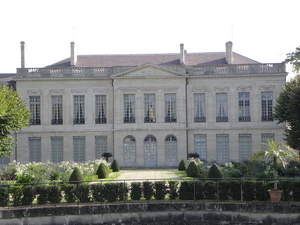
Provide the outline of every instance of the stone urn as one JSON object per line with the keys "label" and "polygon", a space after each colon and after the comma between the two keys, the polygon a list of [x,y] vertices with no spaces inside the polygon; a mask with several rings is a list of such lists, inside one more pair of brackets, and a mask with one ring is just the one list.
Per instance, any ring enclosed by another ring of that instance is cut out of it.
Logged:
{"label": "stone urn", "polygon": [[283,190],[271,189],[269,190],[268,190],[271,200],[272,203],[279,203],[282,195]]}

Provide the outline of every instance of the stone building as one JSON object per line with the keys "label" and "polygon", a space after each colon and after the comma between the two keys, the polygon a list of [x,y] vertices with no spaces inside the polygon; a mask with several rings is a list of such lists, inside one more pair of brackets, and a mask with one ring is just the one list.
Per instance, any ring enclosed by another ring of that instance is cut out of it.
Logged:
{"label": "stone building", "polygon": [[287,76],[284,64],[263,64],[233,52],[231,42],[226,42],[226,51],[207,53],[187,53],[182,43],[179,53],[171,54],[86,55],[75,55],[75,44],[71,42],[71,57],[43,68],[25,68],[24,42],[21,42],[22,63],[16,74],[17,89],[26,102],[31,113],[31,125],[18,133],[17,148],[17,158],[19,162],[38,161],[84,161],[99,158],[104,151],[112,152],[114,157],[122,167],[175,167],[181,159],[186,159],[189,152],[197,152],[202,159],[222,162],[243,161],[254,152],[262,149],[260,143],[272,139],[282,142],[284,125],[277,125],[273,117],[273,107]]}

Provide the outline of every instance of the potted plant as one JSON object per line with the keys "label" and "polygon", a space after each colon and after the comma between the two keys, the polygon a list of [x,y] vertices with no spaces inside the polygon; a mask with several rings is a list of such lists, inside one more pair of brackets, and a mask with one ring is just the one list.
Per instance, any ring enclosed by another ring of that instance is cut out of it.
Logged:
{"label": "potted plant", "polygon": [[[278,144],[273,140],[269,140],[267,144],[265,143],[261,143],[269,148],[265,151],[260,151],[258,152],[253,155],[253,159],[257,160],[255,159],[263,158],[266,160],[271,160],[272,163],[273,161],[274,181],[274,189],[268,190],[269,193],[271,198],[271,202],[276,203],[280,201],[282,193],[282,190],[278,190],[278,168],[281,164],[285,169],[290,160],[298,160],[298,156],[297,152],[292,149],[288,146],[281,143],[282,144]],[[286,149],[281,149],[281,147],[283,147]]]}

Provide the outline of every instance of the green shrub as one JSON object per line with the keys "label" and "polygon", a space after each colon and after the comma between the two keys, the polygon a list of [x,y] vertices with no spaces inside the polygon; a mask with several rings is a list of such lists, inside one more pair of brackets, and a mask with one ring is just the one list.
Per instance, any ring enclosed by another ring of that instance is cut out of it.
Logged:
{"label": "green shrub", "polygon": [[21,201],[23,193],[22,192],[22,186],[11,186],[10,190],[12,197],[14,207],[15,206],[20,206],[22,201]]}
{"label": "green shrub", "polygon": [[194,198],[194,182],[186,181],[182,182],[181,182],[179,190],[179,199],[184,200],[193,200]]}
{"label": "green shrub", "polygon": [[118,163],[115,159],[111,165],[111,168],[113,172],[119,172],[120,170]]}
{"label": "green shrub", "polygon": [[69,179],[69,183],[71,184],[74,183],[78,183],[84,181],[84,179],[82,173],[81,173],[79,168],[77,167],[75,167]]}
{"label": "green shrub", "polygon": [[23,185],[23,190],[22,205],[28,205],[32,204],[33,201],[36,195],[36,188],[30,185],[29,187],[29,185],[25,185],[24,187]]}
{"label": "green shrub", "polygon": [[155,188],[154,196],[156,200],[161,200],[165,199],[165,195],[167,194],[167,186],[165,181],[158,181],[154,182],[154,190]]}
{"label": "green shrub", "polygon": [[264,181],[263,181],[257,181],[255,184],[255,200],[262,201],[266,201],[268,198],[268,194],[267,189],[268,191],[267,184],[266,185]]}
{"label": "green shrub", "polygon": [[108,170],[107,166],[103,163],[100,163],[100,164],[96,173],[97,174],[99,179],[107,178],[108,176]]}
{"label": "green shrub", "polygon": [[7,206],[8,204],[9,199],[9,195],[8,186],[1,186],[0,189],[0,206]]}
{"label": "green shrub", "polygon": [[194,183],[195,196],[195,200],[200,200],[204,199],[204,191],[203,182],[201,181],[197,181],[195,182]]}
{"label": "green shrub", "polygon": [[40,204],[46,204],[48,201],[48,197],[49,191],[48,186],[44,185],[40,185],[36,187],[37,199],[37,203]]}
{"label": "green shrub", "polygon": [[212,181],[206,181],[206,183],[205,181],[203,185],[204,191],[204,199],[211,200],[215,200],[217,197],[217,186],[216,182]]}
{"label": "green shrub", "polygon": [[175,200],[178,196],[179,195],[178,192],[178,182],[176,181],[169,181],[169,195],[170,199]]}
{"label": "green shrub", "polygon": [[95,183],[97,184],[93,184],[89,185],[91,186],[91,192],[93,197],[93,201],[100,202],[104,202],[105,191],[104,190],[104,186],[101,184]]}
{"label": "green shrub", "polygon": [[150,182],[146,181],[148,182],[143,182],[143,196],[146,200],[150,200],[154,194],[153,183],[154,182]]}
{"label": "green shrub", "polygon": [[216,165],[217,164],[214,164],[210,167],[207,178],[222,178],[222,175],[220,171]]}
{"label": "green shrub", "polygon": [[245,180],[247,181],[243,181],[242,185],[243,193],[243,200],[246,201],[251,201],[255,200],[255,181],[249,180]]}
{"label": "green shrub", "polygon": [[300,201],[300,181],[298,180],[294,180],[296,181],[292,181],[291,184],[291,190],[293,194],[292,195],[293,201]]}
{"label": "green shrub", "polygon": [[90,200],[90,189],[89,185],[84,184],[82,185],[76,185],[76,197],[79,201],[80,202],[90,202],[91,198]]}
{"label": "green shrub", "polygon": [[229,194],[229,195],[232,199],[237,201],[241,200],[241,182],[236,180],[230,180],[229,182],[228,180]]}
{"label": "green shrub", "polygon": [[64,198],[68,203],[72,203],[76,202],[77,198],[76,197],[76,185],[72,184],[68,185],[66,185],[62,187],[62,188],[64,192]]}
{"label": "green shrub", "polygon": [[57,185],[52,185],[48,187],[49,192],[48,195],[48,201],[53,204],[56,204],[61,202],[62,198],[61,187]]}
{"label": "green shrub", "polygon": [[109,202],[113,202],[117,201],[118,195],[119,197],[119,192],[118,187],[119,189],[119,184],[117,183],[108,183],[104,185],[105,187],[105,199]]}
{"label": "green shrub", "polygon": [[132,183],[131,184],[131,192],[130,196],[132,200],[140,200],[142,196],[142,186],[140,182],[134,182]]}
{"label": "green shrub", "polygon": [[222,201],[227,200],[228,200],[229,192],[229,185],[228,181],[219,181],[218,184],[218,199]]}
{"label": "green shrub", "polygon": [[280,180],[278,184],[278,188],[279,190],[283,190],[282,197],[280,198],[284,201],[289,201],[291,198],[291,181],[289,180]]}
{"label": "green shrub", "polygon": [[198,174],[199,172],[196,164],[195,161],[191,161],[188,167],[186,172],[188,177],[198,177]]}
{"label": "green shrub", "polygon": [[123,201],[128,199],[129,189],[128,184],[126,183],[118,183],[118,197],[120,201]]}
{"label": "green shrub", "polygon": [[53,181],[58,180],[60,175],[60,172],[58,170],[54,169],[52,169],[50,173],[50,180]]}
{"label": "green shrub", "polygon": [[186,171],[187,169],[187,167],[185,161],[182,159],[179,164],[178,169],[180,171]]}

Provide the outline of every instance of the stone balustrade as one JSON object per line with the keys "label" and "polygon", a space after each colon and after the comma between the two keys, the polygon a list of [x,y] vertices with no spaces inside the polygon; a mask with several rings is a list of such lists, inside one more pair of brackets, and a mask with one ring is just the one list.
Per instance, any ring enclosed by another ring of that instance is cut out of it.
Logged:
{"label": "stone balustrade", "polygon": [[[96,67],[90,68],[76,67],[71,68],[17,68],[17,78],[43,78],[50,77],[48,78],[67,77],[105,77],[122,72],[135,68],[136,67]],[[186,67],[187,74],[191,76],[212,75],[232,75],[255,74],[273,74],[284,73],[286,72],[284,63],[278,63],[276,64],[242,64],[220,65],[203,65],[188,67]],[[172,68],[165,66],[169,69]]]}

